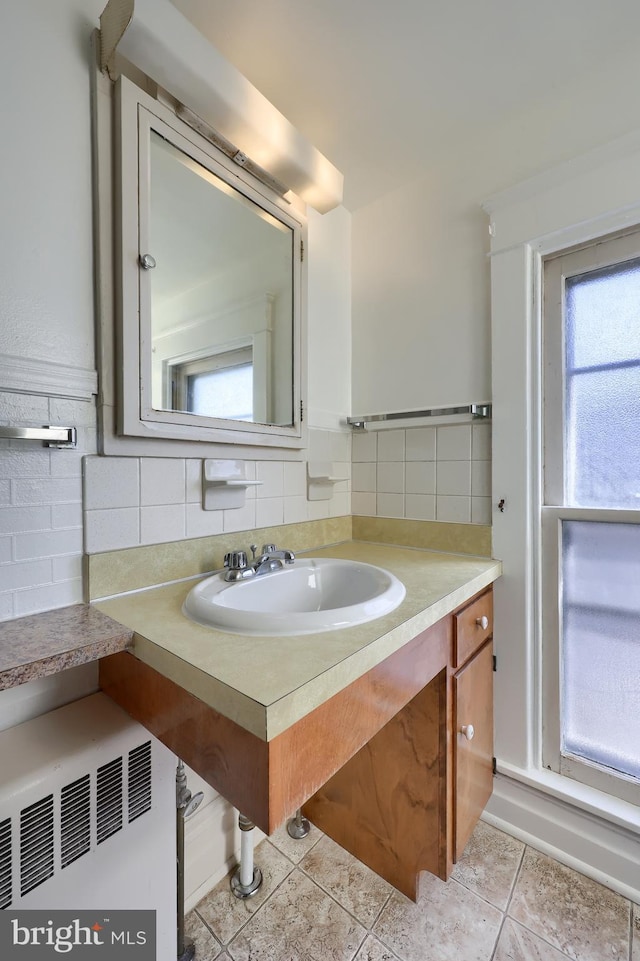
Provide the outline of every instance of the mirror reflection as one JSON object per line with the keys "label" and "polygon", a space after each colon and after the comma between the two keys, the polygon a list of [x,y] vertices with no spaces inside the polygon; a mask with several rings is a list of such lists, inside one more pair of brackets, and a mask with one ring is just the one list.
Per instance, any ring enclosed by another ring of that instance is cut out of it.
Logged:
{"label": "mirror reflection", "polygon": [[209,417],[282,426],[293,424],[293,230],[168,141],[151,130],[150,159],[150,252],[156,262],[151,272],[152,407],[159,411],[178,411]]}

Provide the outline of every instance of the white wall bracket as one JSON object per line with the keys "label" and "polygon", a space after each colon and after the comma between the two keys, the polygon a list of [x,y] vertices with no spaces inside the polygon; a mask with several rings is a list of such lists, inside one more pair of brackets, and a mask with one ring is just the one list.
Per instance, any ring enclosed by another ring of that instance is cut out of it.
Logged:
{"label": "white wall bracket", "polygon": [[240,508],[244,506],[246,499],[246,492],[249,487],[258,486],[263,482],[246,478],[244,462],[239,460],[208,460],[203,460],[202,486],[203,496],[202,505],[204,510],[215,510]]}
{"label": "white wall bracket", "polygon": [[310,501],[325,500],[329,500],[333,497],[335,483],[347,481],[349,477],[343,476],[336,476],[334,469],[334,464],[330,462],[318,461],[316,462],[307,462],[307,499]]}

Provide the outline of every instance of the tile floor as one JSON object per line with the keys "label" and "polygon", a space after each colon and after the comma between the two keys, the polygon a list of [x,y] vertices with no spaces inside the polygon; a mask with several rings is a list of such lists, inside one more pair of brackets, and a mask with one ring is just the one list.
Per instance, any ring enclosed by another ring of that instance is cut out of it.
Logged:
{"label": "tile floor", "polygon": [[187,916],[187,932],[197,945],[196,961],[440,961],[640,961],[640,908],[613,892],[480,821],[451,879],[446,884],[426,873],[421,875],[418,903],[411,902],[315,828],[304,841],[292,841],[282,828],[257,848],[256,861],[263,871],[264,885],[254,897],[242,902],[232,896],[225,879]]}

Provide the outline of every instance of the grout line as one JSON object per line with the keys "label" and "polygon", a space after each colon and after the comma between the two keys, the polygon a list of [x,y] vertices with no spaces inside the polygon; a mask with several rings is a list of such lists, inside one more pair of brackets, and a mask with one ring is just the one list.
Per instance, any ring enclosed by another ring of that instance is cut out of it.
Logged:
{"label": "grout line", "polygon": [[516,869],[507,901],[504,910],[505,915],[508,915],[515,890],[521,873],[525,855],[527,849],[527,845],[523,843],[523,849],[521,853],[517,869]]}

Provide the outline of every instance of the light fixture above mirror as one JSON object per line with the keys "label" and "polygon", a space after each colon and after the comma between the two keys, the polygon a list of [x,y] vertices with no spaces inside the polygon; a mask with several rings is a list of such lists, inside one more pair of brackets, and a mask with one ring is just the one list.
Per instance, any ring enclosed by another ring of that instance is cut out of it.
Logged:
{"label": "light fixture above mirror", "polygon": [[100,18],[101,69],[115,79],[118,73],[116,53],[123,56],[212,128],[233,144],[247,157],[320,213],[325,213],[342,203],[343,175],[230,63],[215,48],[168,0],[110,0]]}

